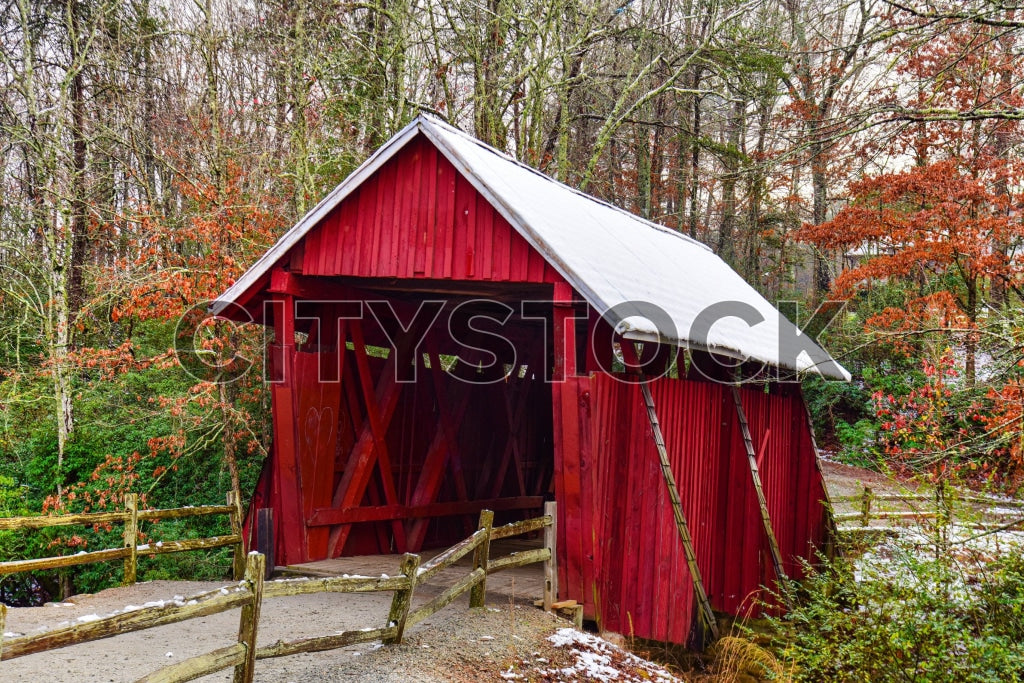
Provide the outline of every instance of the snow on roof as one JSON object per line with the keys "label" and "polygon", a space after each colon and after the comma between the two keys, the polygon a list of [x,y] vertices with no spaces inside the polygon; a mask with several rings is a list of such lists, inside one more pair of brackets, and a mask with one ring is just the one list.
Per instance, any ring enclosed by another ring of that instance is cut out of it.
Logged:
{"label": "snow on roof", "polygon": [[828,353],[798,332],[794,325],[706,246],[678,232],[653,223],[569,187],[521,163],[432,116],[422,114],[377,151],[290,230],[210,308],[215,314],[237,299],[268,273],[278,260],[348,194],[419,133],[423,133],[494,207],[599,313],[614,309],[608,318],[628,337],[642,340],[656,338],[737,358],[745,358],[792,370],[816,372],[829,377],[847,380],[851,377]]}

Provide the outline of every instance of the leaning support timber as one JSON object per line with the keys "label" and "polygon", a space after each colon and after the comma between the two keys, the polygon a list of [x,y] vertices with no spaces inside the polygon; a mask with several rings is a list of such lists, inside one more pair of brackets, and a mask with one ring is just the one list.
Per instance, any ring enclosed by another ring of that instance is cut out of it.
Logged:
{"label": "leaning support timber", "polygon": [[265,557],[257,553],[252,553],[247,556],[245,576],[245,582],[251,594],[251,601],[242,607],[239,628],[238,642],[246,646],[245,660],[234,668],[234,683],[253,683],[255,667],[257,630],[260,618],[263,595],[265,568]]}
{"label": "leaning support timber", "polygon": [[661,464],[662,473],[668,490],[677,529],[683,544],[685,556],[702,616],[713,638],[717,640],[719,636],[718,626],[699,570],[687,521],[683,511],[677,487],[668,457],[667,450],[648,381],[642,381],[640,385]]}
{"label": "leaning support timber", "polygon": [[[758,468],[756,455],[741,397],[737,386],[733,383],[731,390],[739,421],[753,483],[755,488],[764,529],[769,543],[772,561],[776,576],[781,588],[787,577],[783,569],[781,554],[772,526]],[[788,606],[790,601],[787,591],[783,590],[783,594]]]}
{"label": "leaning support timber", "polygon": [[395,591],[390,609],[386,628],[395,627],[395,636],[383,640],[384,644],[401,644],[416,584],[420,562],[420,555],[406,553],[403,557],[401,564],[401,574],[409,580],[408,588]]}
{"label": "leaning support timber", "polygon": [[481,511],[479,521],[478,529],[485,531],[484,538],[475,551],[473,564],[475,569],[483,569],[484,575],[480,582],[473,587],[470,594],[470,607],[483,607],[485,603],[486,583],[486,576],[489,560],[490,536],[493,525],[494,512],[486,509]]}

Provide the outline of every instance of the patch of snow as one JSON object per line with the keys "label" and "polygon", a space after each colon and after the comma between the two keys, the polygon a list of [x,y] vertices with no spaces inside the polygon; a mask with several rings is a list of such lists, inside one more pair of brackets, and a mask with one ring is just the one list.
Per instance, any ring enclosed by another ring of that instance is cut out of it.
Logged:
{"label": "patch of snow", "polygon": [[85,615],[78,617],[77,621],[84,623],[87,623],[100,620],[100,617],[96,614],[88,614],[90,615]]}

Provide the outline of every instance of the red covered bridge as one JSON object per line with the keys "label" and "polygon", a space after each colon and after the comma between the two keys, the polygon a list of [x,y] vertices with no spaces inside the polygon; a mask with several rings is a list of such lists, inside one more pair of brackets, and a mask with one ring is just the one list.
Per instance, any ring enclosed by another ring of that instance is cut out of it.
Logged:
{"label": "red covered bridge", "polygon": [[415,551],[465,536],[482,508],[495,509],[499,521],[537,514],[547,496],[558,501],[559,598],[578,600],[603,629],[669,642],[691,642],[708,610],[737,614],[760,586],[772,584],[779,572],[794,576],[827,538],[825,493],[799,385],[771,380],[781,371],[814,371],[843,380],[847,373],[700,243],[560,184],[432,117],[420,116],[387,143],[286,234],[213,305],[214,313],[272,326],[275,340],[269,351],[274,429],[273,449],[249,509],[273,509],[277,564],[299,563],[347,554]]}

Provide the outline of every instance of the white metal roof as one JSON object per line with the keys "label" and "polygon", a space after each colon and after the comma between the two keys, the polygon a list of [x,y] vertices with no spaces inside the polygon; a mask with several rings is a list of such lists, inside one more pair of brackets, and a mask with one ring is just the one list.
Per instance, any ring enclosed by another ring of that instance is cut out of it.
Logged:
{"label": "white metal roof", "polygon": [[260,280],[281,257],[364,180],[420,132],[427,136],[438,149],[547,261],[600,313],[615,308],[612,320],[626,336],[639,339],[661,338],[694,348],[757,361],[792,370],[817,372],[829,377],[847,380],[851,377],[826,351],[798,333],[794,325],[707,247],[678,232],[653,223],[569,187],[501,153],[432,116],[420,115],[376,152],[290,230],[230,288],[210,308],[217,313]]}

